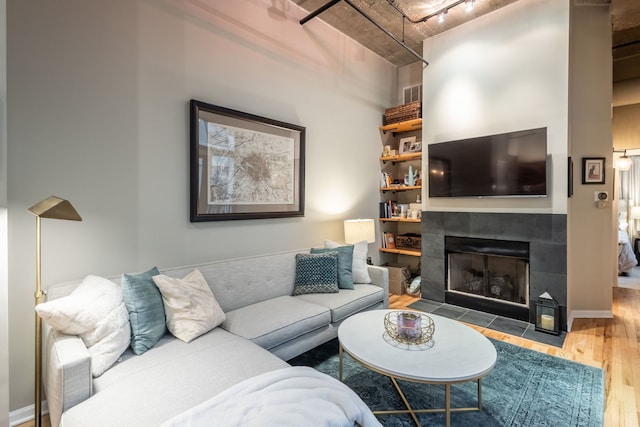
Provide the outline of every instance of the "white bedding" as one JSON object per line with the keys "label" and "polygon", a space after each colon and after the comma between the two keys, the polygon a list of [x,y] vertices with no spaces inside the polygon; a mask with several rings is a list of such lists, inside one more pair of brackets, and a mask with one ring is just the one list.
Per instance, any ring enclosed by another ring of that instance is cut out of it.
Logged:
{"label": "white bedding", "polygon": [[637,265],[637,260],[632,248],[629,237],[627,232],[623,230],[618,230],[618,273],[625,273],[631,271],[633,267]]}
{"label": "white bedding", "polygon": [[310,367],[287,367],[250,378],[230,388],[208,400],[186,411],[163,424],[162,427],[231,426],[289,426],[340,427],[353,426],[372,427],[381,425],[371,411],[355,392],[339,381]]}

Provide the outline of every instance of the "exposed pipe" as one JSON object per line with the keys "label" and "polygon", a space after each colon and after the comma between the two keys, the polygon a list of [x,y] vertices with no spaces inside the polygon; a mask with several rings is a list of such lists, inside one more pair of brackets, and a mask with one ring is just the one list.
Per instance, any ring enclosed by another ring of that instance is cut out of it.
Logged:
{"label": "exposed pipe", "polygon": [[336,4],[340,1],[344,1],[346,3],[391,38],[395,41],[410,53],[428,66],[429,64],[426,60],[394,35],[380,25],[364,12],[361,10],[349,0],[332,0],[300,20],[300,25],[303,25],[307,22]]}

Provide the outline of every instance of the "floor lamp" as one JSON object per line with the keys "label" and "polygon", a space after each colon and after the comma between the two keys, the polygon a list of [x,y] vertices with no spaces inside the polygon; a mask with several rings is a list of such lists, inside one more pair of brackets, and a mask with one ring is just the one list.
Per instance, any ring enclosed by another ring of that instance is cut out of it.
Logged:
{"label": "floor lamp", "polygon": [[[54,196],[50,196],[27,209],[36,216],[36,287],[34,295],[35,299],[35,306],[42,302],[42,299],[45,294],[41,288],[41,218],[82,221],[82,219],[70,202]],[[42,379],[42,324],[40,318],[36,312],[35,317],[35,427],[41,427],[41,409],[42,399],[41,397],[42,387],[41,383]]]}

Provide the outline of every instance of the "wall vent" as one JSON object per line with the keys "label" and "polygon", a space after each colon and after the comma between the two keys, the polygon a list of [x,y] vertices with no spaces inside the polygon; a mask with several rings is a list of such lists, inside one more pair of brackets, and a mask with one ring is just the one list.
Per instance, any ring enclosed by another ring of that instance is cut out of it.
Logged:
{"label": "wall vent", "polygon": [[407,104],[413,102],[422,101],[422,84],[409,87],[405,87],[403,90],[404,94],[404,100],[403,104]]}

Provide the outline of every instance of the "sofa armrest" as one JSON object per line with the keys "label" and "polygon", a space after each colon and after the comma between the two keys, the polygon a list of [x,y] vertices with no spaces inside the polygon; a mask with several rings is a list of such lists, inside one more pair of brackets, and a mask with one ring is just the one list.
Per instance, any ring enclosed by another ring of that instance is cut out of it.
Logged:
{"label": "sofa armrest", "polygon": [[389,308],[389,276],[388,269],[380,266],[367,265],[369,274],[372,280],[372,284],[383,288],[384,292],[384,299],[383,303],[385,308]]}
{"label": "sofa armrest", "polygon": [[68,335],[46,327],[46,340],[44,360],[44,383],[47,402],[52,427],[58,427],[63,412],[90,397],[92,393],[92,385],[91,360],[90,355],[83,341],[77,336]]}

